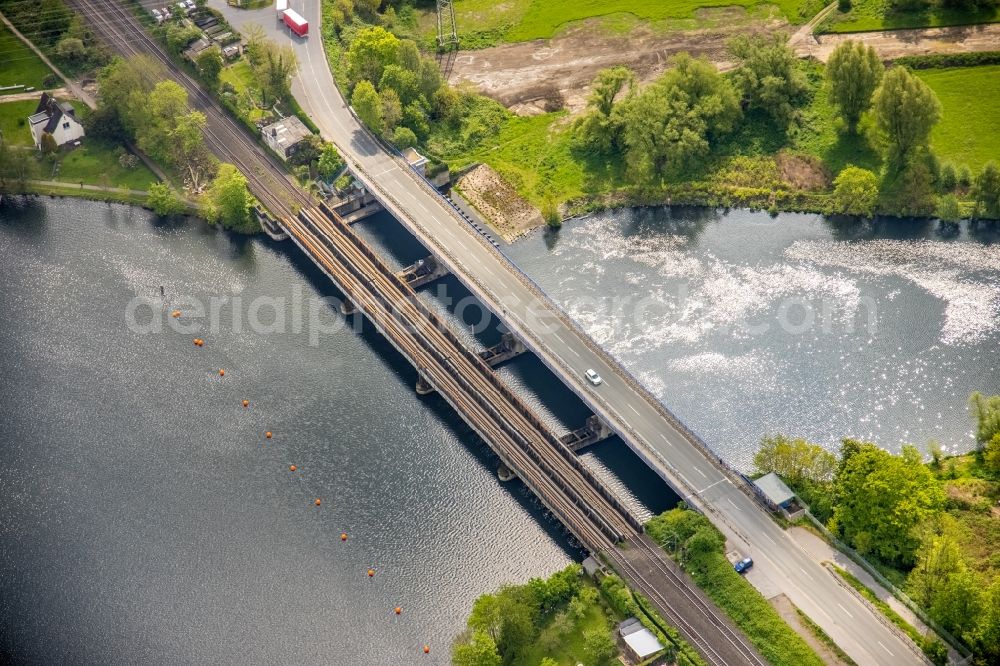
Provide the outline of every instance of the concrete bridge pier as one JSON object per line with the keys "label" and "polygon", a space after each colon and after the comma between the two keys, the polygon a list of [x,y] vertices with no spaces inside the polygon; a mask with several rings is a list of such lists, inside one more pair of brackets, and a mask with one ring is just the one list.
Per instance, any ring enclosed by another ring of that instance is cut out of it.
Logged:
{"label": "concrete bridge pier", "polygon": [[427,395],[435,391],[434,387],[427,381],[422,373],[419,373],[415,388],[417,394],[421,396]]}
{"label": "concrete bridge pier", "polygon": [[496,345],[486,350],[480,352],[480,356],[490,367],[495,367],[523,353],[527,350],[523,343],[511,332],[505,332],[502,336],[500,342]]}
{"label": "concrete bridge pier", "polygon": [[414,289],[421,287],[448,274],[447,268],[438,262],[435,257],[432,255],[413,263],[397,273],[397,276],[404,280]]}
{"label": "concrete bridge pier", "polygon": [[585,422],[584,426],[561,437],[561,440],[575,452],[578,452],[584,448],[604,440],[614,434],[609,425],[596,415],[591,415]]}
{"label": "concrete bridge pier", "polygon": [[345,296],[340,303],[340,310],[343,315],[347,316],[355,314],[358,311],[353,301]]}

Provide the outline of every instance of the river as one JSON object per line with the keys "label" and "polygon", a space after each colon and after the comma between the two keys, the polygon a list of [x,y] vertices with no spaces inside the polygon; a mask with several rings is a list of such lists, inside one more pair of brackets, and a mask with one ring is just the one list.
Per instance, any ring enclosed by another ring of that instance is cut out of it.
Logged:
{"label": "river", "polygon": [[[442,664],[475,596],[505,583],[548,574],[579,556],[572,543],[518,485],[498,482],[495,457],[438,399],[414,394],[415,372],[377,334],[316,299],[337,295],[327,279],[290,244],[238,238],[193,220],[162,222],[135,208],[69,200],[40,200],[0,211],[0,444],[0,655],[19,663]],[[831,445],[840,434],[870,435],[888,447],[933,436],[956,448],[969,448],[965,395],[974,388],[999,393],[997,315],[1000,281],[997,247],[969,235],[938,241],[928,229],[832,227],[815,217],[705,212],[621,211],[570,223],[559,234],[539,234],[506,248],[545,288],[728,459],[745,466],[761,432],[787,430]],[[676,499],[614,439],[584,455],[644,511],[660,511]],[[581,423],[587,411],[528,355],[499,370],[561,430]],[[422,250],[393,220],[383,217],[364,222],[360,232],[399,266],[420,257]],[[467,292],[449,278],[421,292],[428,302],[448,311],[443,295],[460,305]],[[796,317],[828,300],[833,324],[803,333]],[[638,318],[627,303],[602,301],[604,293],[675,304],[681,316],[648,305]],[[877,306],[876,330],[849,333],[849,322],[870,323],[864,309],[870,299]],[[784,307],[795,332],[761,328]],[[492,344],[499,335],[492,328],[476,332],[475,345]]]}

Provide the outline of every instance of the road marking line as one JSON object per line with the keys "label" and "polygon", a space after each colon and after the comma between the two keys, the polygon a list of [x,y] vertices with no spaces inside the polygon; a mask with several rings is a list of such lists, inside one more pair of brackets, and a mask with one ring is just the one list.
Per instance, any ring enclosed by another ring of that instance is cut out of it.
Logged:
{"label": "road marking line", "polygon": [[724,478],[711,484],[698,492],[698,494],[702,494],[704,493],[715,486],[728,480]]}
{"label": "road marking line", "polygon": [[798,567],[803,574],[808,578],[811,580],[814,580],[810,574],[804,569],[802,567]]}
{"label": "road marking line", "polygon": [[837,603],[837,604],[848,616],[852,618],[854,617],[852,613],[846,609],[843,605],[838,602]]}
{"label": "road marking line", "polygon": [[766,539],[773,545],[777,545],[775,541],[765,533],[761,533],[761,537],[762,536]]}
{"label": "road marking line", "polygon": [[703,476],[703,478],[708,478],[706,474],[699,468],[695,467],[694,470]]}
{"label": "road marking line", "polygon": [[667,437],[662,433],[660,433],[660,437],[667,443],[667,445],[672,447],[673,445]]}
{"label": "road marking line", "polygon": [[727,497],[727,501],[736,509],[738,510],[739,507],[736,504],[732,499],[732,498]]}
{"label": "road marking line", "polygon": [[579,358],[580,356],[580,355],[576,350],[571,347],[567,347],[569,350]]}
{"label": "road marking line", "polygon": [[893,654],[879,639],[878,643],[890,656],[894,656],[894,652]]}
{"label": "road marking line", "polygon": [[638,416],[639,416],[639,412],[637,411],[633,405],[629,404],[629,408]]}

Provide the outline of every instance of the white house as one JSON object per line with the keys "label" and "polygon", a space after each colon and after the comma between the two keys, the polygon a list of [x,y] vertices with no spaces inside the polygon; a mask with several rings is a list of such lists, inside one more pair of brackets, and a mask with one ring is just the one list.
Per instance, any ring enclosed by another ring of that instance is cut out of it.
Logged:
{"label": "white house", "polygon": [[43,92],[34,114],[28,117],[28,121],[33,137],[36,148],[41,148],[42,133],[49,133],[54,137],[57,147],[84,137],[84,128],[76,116],[74,108],[67,102],[60,103],[57,99]]}

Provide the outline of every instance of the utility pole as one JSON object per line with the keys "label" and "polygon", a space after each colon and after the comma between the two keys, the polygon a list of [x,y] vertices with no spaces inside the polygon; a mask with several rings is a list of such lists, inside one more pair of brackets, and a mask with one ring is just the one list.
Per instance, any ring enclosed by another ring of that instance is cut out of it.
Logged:
{"label": "utility pole", "polygon": [[439,49],[443,50],[447,47],[457,46],[458,42],[457,28],[453,3],[453,0],[437,0],[437,28]]}

